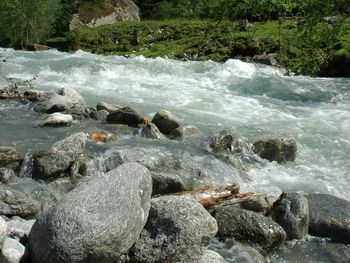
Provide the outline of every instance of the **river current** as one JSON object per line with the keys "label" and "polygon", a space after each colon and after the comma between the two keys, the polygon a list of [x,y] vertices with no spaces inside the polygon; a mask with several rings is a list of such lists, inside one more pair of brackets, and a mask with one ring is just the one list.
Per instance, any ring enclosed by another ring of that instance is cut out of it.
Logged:
{"label": "river current", "polygon": [[[280,70],[268,66],[242,62],[238,60],[229,60],[224,63],[210,62],[177,61],[164,58],[151,59],[142,57],[101,56],[80,51],[73,54],[63,53],[57,51],[33,52],[16,51],[11,49],[0,49],[1,60],[6,59],[6,62],[0,63],[0,88],[7,84],[4,77],[26,80],[36,77],[32,84],[34,88],[41,90],[53,90],[63,87],[75,88],[84,98],[90,106],[95,106],[97,102],[103,101],[124,106],[135,106],[150,116],[161,109],[169,110],[189,124],[197,126],[206,136],[224,128],[230,128],[242,136],[249,142],[260,136],[273,133],[285,134],[294,136],[298,147],[297,158],[295,162],[282,165],[275,163],[270,163],[261,169],[254,169],[248,172],[249,182],[241,186],[242,190],[277,194],[284,190],[311,193],[327,193],[350,201],[350,79],[313,78],[302,76],[284,76]],[[26,116],[16,108],[28,106],[0,101],[0,117],[3,115],[0,126],[0,145],[16,145],[24,152],[37,143],[42,143],[39,137],[54,141],[61,135],[57,130],[47,134],[48,130],[34,127],[30,116]],[[12,107],[12,116],[1,112]]]}

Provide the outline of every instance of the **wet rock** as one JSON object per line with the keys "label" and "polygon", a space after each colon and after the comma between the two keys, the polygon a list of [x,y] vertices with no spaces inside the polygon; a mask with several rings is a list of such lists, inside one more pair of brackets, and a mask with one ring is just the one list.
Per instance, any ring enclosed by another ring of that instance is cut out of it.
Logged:
{"label": "wet rock", "polygon": [[196,136],[201,134],[201,132],[198,127],[191,125],[187,125],[185,126],[181,126],[171,131],[168,135],[171,138],[175,139],[179,139],[191,137]]}
{"label": "wet rock", "polygon": [[108,111],[104,110],[99,110],[98,112],[97,110],[96,116],[97,120],[104,121],[106,121],[107,116],[109,113]]}
{"label": "wet rock", "polygon": [[125,107],[118,110],[107,115],[107,120],[106,118],[107,123],[116,124],[123,124],[127,125],[131,127],[137,127],[141,124],[143,123],[143,119],[144,119],[143,115],[136,110],[136,109],[129,107]]}
{"label": "wet rock", "polygon": [[153,118],[152,121],[152,123],[154,123],[162,133],[167,135],[173,131],[175,129],[176,129],[181,126],[181,121],[175,116],[170,112],[165,110],[160,110],[162,111],[157,112]]}
{"label": "wet rock", "polygon": [[349,219],[350,211],[350,202],[336,197],[325,194],[310,194],[306,196],[309,206],[310,223],[309,224],[309,234],[316,236],[329,238],[334,241],[346,244],[350,244],[350,223]]}
{"label": "wet rock", "polygon": [[96,106],[97,111],[105,110],[106,111],[109,113],[117,111],[122,108],[122,107],[115,105],[110,104],[105,102],[99,102]]}
{"label": "wet rock", "polygon": [[40,179],[46,179],[59,176],[69,168],[69,167],[79,155],[83,152],[87,138],[85,134],[81,132],[72,135],[64,139],[53,144],[51,148],[47,150],[35,152],[33,156],[34,160],[33,173],[33,178]]}
{"label": "wet rock", "polygon": [[276,198],[278,197],[269,195],[262,194],[260,195],[253,195],[249,198],[245,200],[239,202],[239,204],[241,208],[265,214],[265,213],[270,211],[273,205],[273,203],[278,199]]}
{"label": "wet rock", "polygon": [[15,218],[7,223],[7,236],[18,241],[25,246],[28,239],[29,234],[32,227],[35,222],[35,220],[24,220],[20,218]]}
{"label": "wet rock", "polygon": [[62,126],[69,126],[71,125],[73,121],[73,117],[72,116],[68,114],[63,114],[59,112],[44,116],[38,125],[43,126],[59,127]]}
{"label": "wet rock", "polygon": [[221,255],[214,251],[210,250],[206,250],[199,261],[197,262],[200,263],[227,263],[227,262]]}
{"label": "wet rock", "polygon": [[302,195],[297,193],[289,193],[286,197],[279,201],[277,205],[272,209],[271,216],[273,220],[283,227],[287,235],[287,239],[291,240],[294,239],[304,239],[308,232],[309,222],[309,217],[308,202],[306,198]]}
{"label": "wet rock", "polygon": [[63,112],[74,115],[87,115],[85,111],[86,105],[85,101],[79,93],[73,89],[69,88],[61,88],[56,93],[48,94],[46,98],[42,101],[38,103],[34,110],[38,112],[44,112],[48,113]]}
{"label": "wet rock", "polygon": [[140,130],[140,135],[143,137],[154,139],[164,139],[165,137],[159,130],[156,125],[152,123],[148,123],[148,124],[142,126]]}
{"label": "wet rock", "polygon": [[138,238],[147,220],[150,206],[151,189],[152,185],[150,172],[144,167],[135,163],[127,163],[102,176],[97,176],[68,193],[62,200],[54,205],[37,220],[32,229],[29,236],[28,247],[32,261],[38,263],[56,263],[58,258],[61,263],[70,262],[81,263],[85,262],[96,263],[105,262],[103,263],[116,262],[122,254],[125,254]]}
{"label": "wet rock", "polygon": [[2,167],[1,169],[0,167],[0,182],[4,184],[6,184],[11,181],[13,181],[16,176],[14,171],[11,169]]}
{"label": "wet rock", "polygon": [[41,91],[36,90],[32,89],[28,90],[26,90],[23,95],[24,99],[26,99],[30,101],[39,101],[44,95],[45,94]]}
{"label": "wet rock", "polygon": [[0,252],[3,246],[3,244],[7,235],[7,224],[5,220],[0,216]]}
{"label": "wet rock", "polygon": [[264,54],[256,55],[253,57],[253,61],[259,63],[269,65],[276,67],[281,67],[277,59],[277,53],[270,53],[266,54],[266,53]]}
{"label": "wet rock", "polygon": [[237,153],[248,153],[252,152],[250,145],[245,142],[244,139],[233,132],[229,130],[222,130],[217,133],[210,137],[209,136],[208,142],[209,150],[213,152],[225,151],[229,151]]}
{"label": "wet rock", "polygon": [[5,263],[20,263],[22,258],[24,255],[25,251],[25,247],[20,243],[16,240],[8,237],[5,240],[0,256],[0,262]]}
{"label": "wet rock", "polygon": [[147,223],[139,238],[133,247],[130,254],[132,258],[132,262],[138,263],[163,262],[195,262],[200,259],[209,244],[211,239],[215,236],[217,229],[217,225],[215,221],[205,209],[199,204],[191,200],[182,197],[168,196],[165,196],[153,199]]}
{"label": "wet rock", "polygon": [[172,177],[170,177],[165,174],[160,174],[152,173],[152,181],[153,185],[152,190],[152,195],[161,195],[179,192],[186,190],[184,184],[180,178]]}
{"label": "wet rock", "polygon": [[45,45],[37,44],[30,44],[28,45],[27,46],[27,50],[30,51],[45,51],[50,49],[51,48]]}
{"label": "wet rock", "polygon": [[275,136],[268,136],[270,137],[265,137],[258,140],[253,143],[254,148],[254,152],[261,157],[270,161],[275,161],[279,163],[283,163],[289,161],[294,161],[296,158],[297,146],[295,141],[293,137]]}
{"label": "wet rock", "polygon": [[23,193],[18,191],[11,187],[6,185],[0,185],[0,214],[8,216],[19,216],[25,218],[33,218],[40,210],[40,204]]}
{"label": "wet rock", "polygon": [[16,170],[20,167],[22,160],[23,162],[23,157],[17,152],[15,148],[7,146],[0,146],[0,167],[4,167]]}
{"label": "wet rock", "polygon": [[282,227],[273,221],[273,220],[258,213],[238,208],[236,206],[228,205],[229,206],[221,205],[215,209],[213,214],[218,224],[218,231],[217,235],[222,238],[231,238],[233,237],[238,240],[247,241],[255,245],[259,248],[265,250],[271,249],[284,241],[286,237],[286,234]]}

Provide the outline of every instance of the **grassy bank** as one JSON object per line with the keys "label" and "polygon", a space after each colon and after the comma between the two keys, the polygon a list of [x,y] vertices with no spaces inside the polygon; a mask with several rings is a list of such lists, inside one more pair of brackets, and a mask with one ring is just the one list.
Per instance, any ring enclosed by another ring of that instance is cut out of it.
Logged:
{"label": "grassy bank", "polygon": [[304,47],[293,41],[298,29],[294,25],[296,21],[286,20],[282,22],[272,21],[248,24],[243,21],[180,20],[168,20],[133,22],[127,22],[93,28],[85,28],[70,33],[65,37],[47,40],[48,45],[64,50],[75,50],[80,49],[99,54],[112,55],[142,55],[148,57],[166,56],[170,58],[179,59],[207,60],[224,61],[230,58],[238,58],[247,61],[253,60],[268,63],[287,68],[294,72],[302,74],[332,76],[350,76],[348,64],[350,60],[350,18],[343,24],[347,32],[336,45],[313,48],[305,53]]}

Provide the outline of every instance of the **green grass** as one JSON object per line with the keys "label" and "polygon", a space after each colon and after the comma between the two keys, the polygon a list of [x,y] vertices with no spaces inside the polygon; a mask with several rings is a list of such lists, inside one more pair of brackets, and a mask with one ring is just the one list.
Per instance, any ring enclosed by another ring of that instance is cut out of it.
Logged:
{"label": "green grass", "polygon": [[[230,58],[239,58],[250,62],[257,55],[272,53],[277,53],[280,64],[298,73],[317,75],[322,69],[308,70],[308,59],[312,59],[313,53],[309,54],[293,41],[297,29],[288,26],[295,21],[289,20],[285,21],[281,24],[277,21],[260,22],[247,29],[241,21],[182,20],[158,20],[160,21],[125,22],[93,28],[83,28],[68,34],[66,38],[52,39],[48,40],[47,44],[58,48],[74,50],[81,49],[95,53],[109,55],[142,55],[148,57],[164,56],[175,59],[184,59],[225,61]],[[347,58],[350,52],[350,34],[346,33],[342,38],[340,48],[334,50],[334,53]],[[133,31],[139,31],[139,44],[133,44]],[[350,31],[350,17],[344,24]],[[312,57],[306,58],[305,54]],[[317,65],[317,61],[313,64]]]}

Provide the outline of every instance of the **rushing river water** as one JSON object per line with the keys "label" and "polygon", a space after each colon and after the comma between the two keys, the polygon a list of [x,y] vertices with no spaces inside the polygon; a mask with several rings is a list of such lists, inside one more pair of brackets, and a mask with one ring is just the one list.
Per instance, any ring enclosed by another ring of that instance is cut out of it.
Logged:
{"label": "rushing river water", "polygon": [[[32,83],[35,89],[51,90],[63,87],[75,88],[92,107],[100,100],[124,106],[133,105],[151,116],[160,109],[168,109],[189,124],[196,125],[206,136],[224,128],[231,128],[250,142],[263,134],[277,133],[293,135],[298,145],[297,161],[284,165],[270,163],[262,169],[254,169],[249,172],[249,183],[242,184],[242,189],[277,194],[283,190],[327,193],[350,200],[350,79],[313,78],[300,76],[285,76],[277,69],[268,66],[244,63],[238,60],[229,60],[225,63],[177,61],[162,58],[148,59],[142,57],[126,58],[118,56],[100,56],[79,51],[74,54],[62,53],[57,51],[37,52],[27,52],[1,49],[0,57],[7,60],[0,64],[0,75],[25,80],[37,77]],[[33,115],[27,116],[18,108],[29,107],[25,105],[19,106],[13,102],[0,102],[0,117],[2,116],[0,128],[0,145],[17,145],[24,153],[29,147],[39,148],[43,138],[54,141],[60,136],[60,132],[49,128],[39,129],[33,125]],[[12,115],[1,112],[12,107]],[[0,78],[0,87],[7,83],[4,78]]]}

